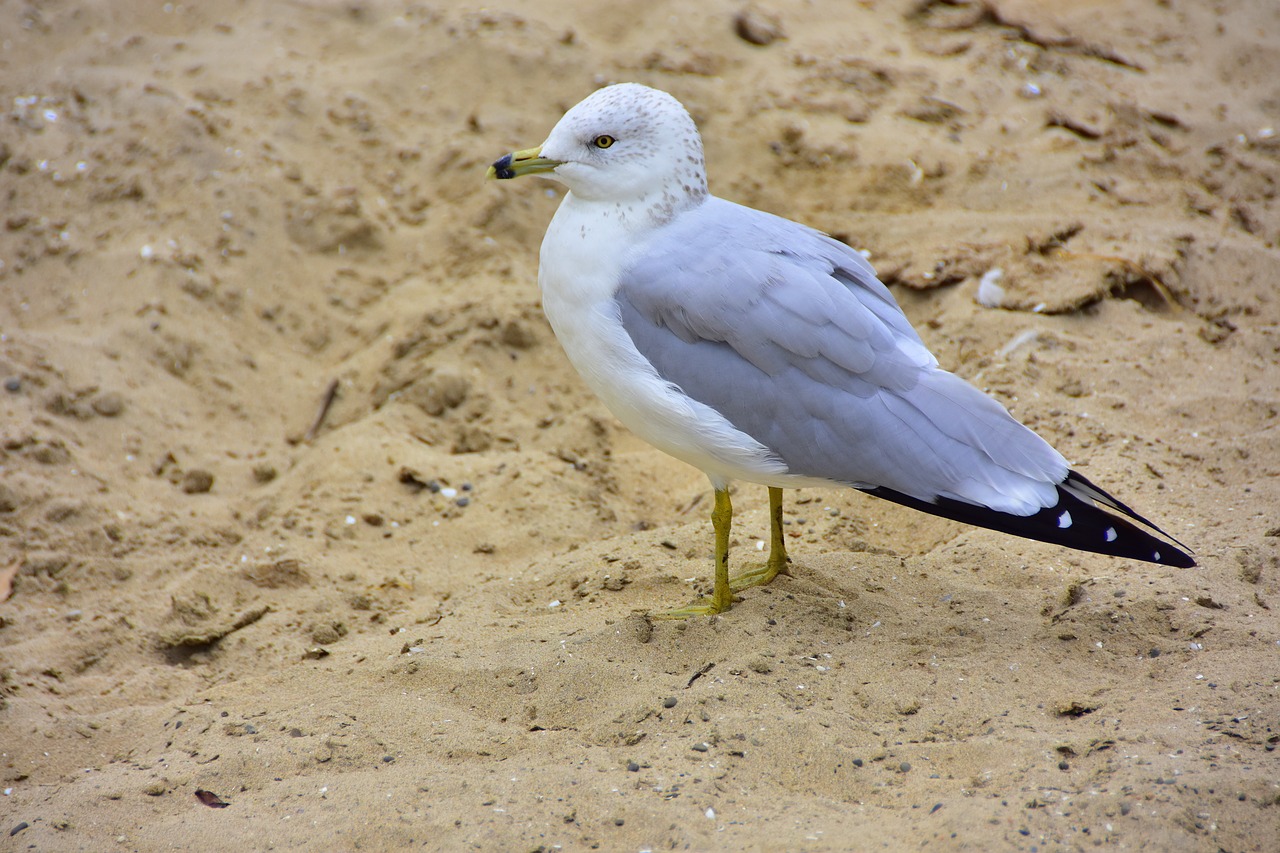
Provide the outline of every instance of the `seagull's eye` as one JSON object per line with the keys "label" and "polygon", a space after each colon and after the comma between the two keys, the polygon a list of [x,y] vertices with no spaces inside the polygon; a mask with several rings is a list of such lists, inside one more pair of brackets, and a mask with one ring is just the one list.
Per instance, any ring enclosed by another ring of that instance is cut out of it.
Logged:
{"label": "seagull's eye", "polygon": [[593,145],[600,149],[606,149],[612,146],[616,142],[615,138],[609,135],[599,135],[593,139]]}

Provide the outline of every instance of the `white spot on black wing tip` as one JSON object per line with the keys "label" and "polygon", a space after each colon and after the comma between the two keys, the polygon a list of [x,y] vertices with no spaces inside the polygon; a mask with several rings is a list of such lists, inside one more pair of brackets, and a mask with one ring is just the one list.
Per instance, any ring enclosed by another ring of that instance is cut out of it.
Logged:
{"label": "white spot on black wing tip", "polygon": [[1153,554],[1153,559],[1157,562],[1161,562],[1161,555],[1159,551],[1155,551]]}
{"label": "white spot on black wing tip", "polygon": [[1107,527],[1104,533],[1105,538],[1107,542],[1114,542],[1118,537],[1117,530],[1113,527]]}
{"label": "white spot on black wing tip", "polygon": [[1069,528],[1072,524],[1072,518],[1069,511],[1064,511],[1059,515],[1057,523],[1059,527],[1064,529]]}

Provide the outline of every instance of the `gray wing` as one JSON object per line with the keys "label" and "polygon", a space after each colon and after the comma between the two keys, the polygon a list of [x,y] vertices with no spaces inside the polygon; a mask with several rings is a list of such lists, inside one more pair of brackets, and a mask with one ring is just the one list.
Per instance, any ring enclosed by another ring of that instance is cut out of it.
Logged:
{"label": "gray wing", "polygon": [[637,347],[661,376],[775,452],[795,475],[827,479],[861,488],[885,487],[928,502],[943,496],[1019,514],[1028,514],[1057,500],[1054,485],[1066,477],[1067,463],[1048,444],[1012,418],[1000,404],[939,367],[867,261],[846,246],[802,225],[714,198],[659,230],[625,269],[616,297],[622,323]]}

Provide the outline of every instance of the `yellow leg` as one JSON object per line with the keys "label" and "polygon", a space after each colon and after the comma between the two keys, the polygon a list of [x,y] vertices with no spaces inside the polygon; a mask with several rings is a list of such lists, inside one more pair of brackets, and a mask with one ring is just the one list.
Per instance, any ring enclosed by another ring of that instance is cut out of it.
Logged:
{"label": "yellow leg", "polygon": [[768,584],[779,574],[788,574],[788,561],[782,527],[783,510],[782,503],[783,492],[781,488],[769,487],[771,535],[770,552],[767,562],[758,568],[746,571],[730,580],[731,591],[736,593],[752,586]]}
{"label": "yellow leg", "polygon": [[679,619],[702,615],[712,615],[730,610],[732,603],[732,594],[728,572],[728,547],[732,516],[732,507],[728,490],[716,488],[712,518],[715,537],[715,580],[712,597],[699,599],[684,607],[653,614],[654,618]]}
{"label": "yellow leg", "polygon": [[733,594],[753,586],[767,584],[780,574],[787,574],[788,561],[782,527],[782,488],[769,487],[771,537],[770,554],[766,563],[730,579],[728,571],[728,545],[732,519],[732,506],[727,489],[716,489],[712,520],[715,533],[715,585],[711,598],[702,598],[684,607],[654,614],[654,618],[679,619],[700,615],[711,615],[727,611],[732,607]]}

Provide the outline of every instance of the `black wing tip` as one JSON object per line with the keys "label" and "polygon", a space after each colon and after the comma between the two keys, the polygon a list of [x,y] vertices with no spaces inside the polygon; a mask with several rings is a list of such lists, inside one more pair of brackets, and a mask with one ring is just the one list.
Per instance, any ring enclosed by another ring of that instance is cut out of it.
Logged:
{"label": "black wing tip", "polygon": [[1193,568],[1199,565],[1193,554],[1170,546],[1156,553],[1156,558],[1153,562],[1180,568]]}
{"label": "black wing tip", "polygon": [[1084,500],[1059,486],[1057,504],[1028,516],[1019,516],[948,498],[938,498],[931,502],[909,496],[891,489],[880,487],[862,491],[927,513],[1021,537],[1079,550],[1180,568],[1190,568],[1198,565],[1192,554],[1140,528],[1129,520]]}
{"label": "black wing tip", "polygon": [[[1162,547],[1153,547],[1151,562],[1183,568],[1194,567],[1198,565],[1190,548],[1176,538],[1170,535],[1152,522],[1077,472],[1072,469],[1059,487],[1060,496],[1065,491],[1073,497],[1079,497],[1088,506],[1091,493],[1105,506],[1139,523],[1159,535],[1150,539],[1160,544],[1160,536],[1169,541]],[[1085,495],[1075,494],[1076,489],[1083,484],[1085,488]]]}

